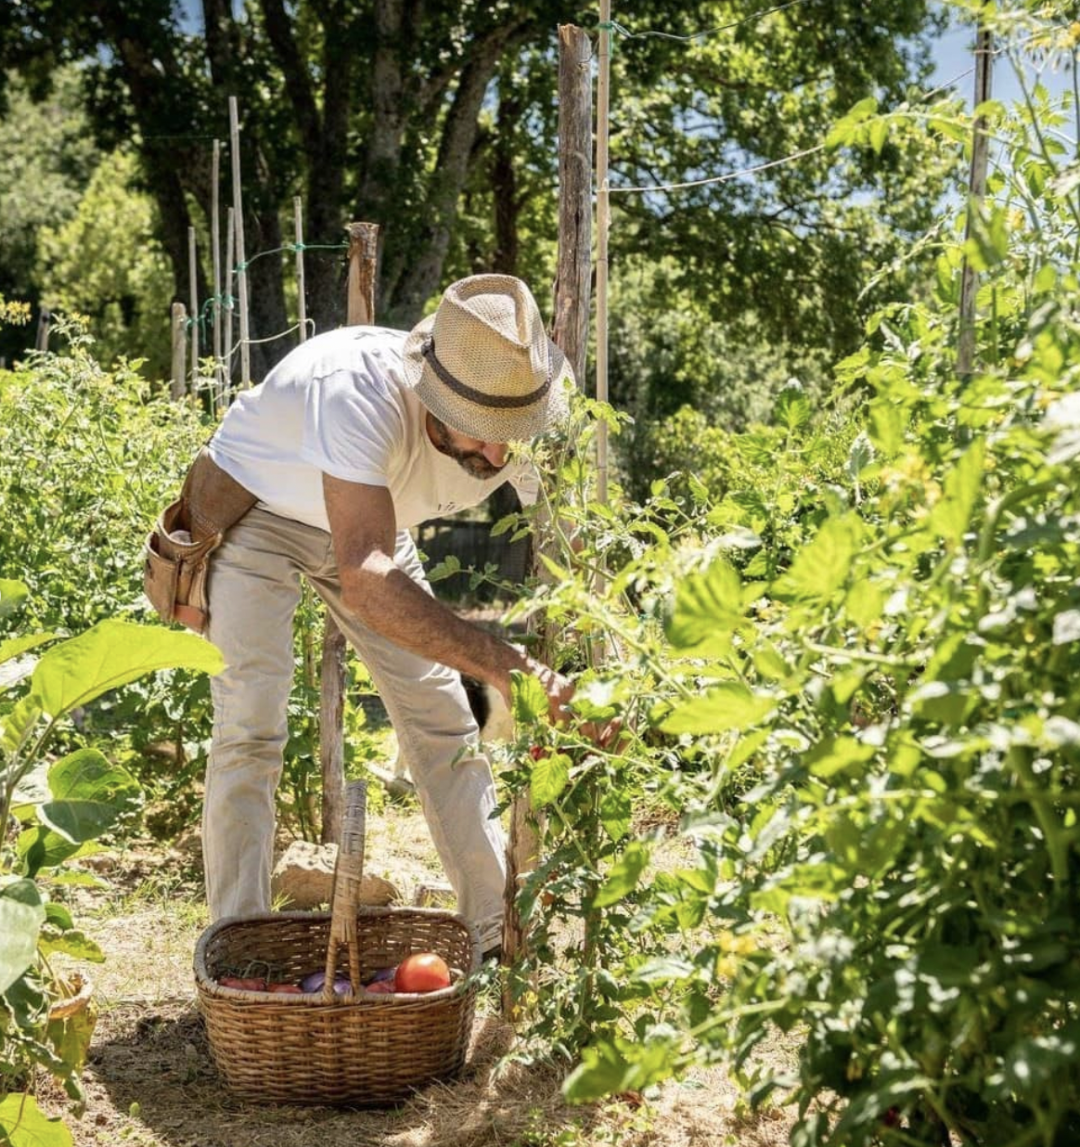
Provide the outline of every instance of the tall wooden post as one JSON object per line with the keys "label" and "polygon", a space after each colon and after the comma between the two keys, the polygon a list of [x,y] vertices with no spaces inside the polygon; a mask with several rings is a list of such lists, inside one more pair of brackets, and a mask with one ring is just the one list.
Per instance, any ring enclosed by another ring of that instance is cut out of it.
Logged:
{"label": "tall wooden post", "polygon": [[[552,337],[569,359],[579,386],[585,382],[590,282],[592,128],[591,73],[591,47],[588,35],[580,28],[566,24],[559,28],[559,243]],[[539,858],[539,837],[527,795],[516,797],[511,809],[504,902],[503,962],[509,964],[524,953],[528,939],[516,906],[521,877],[534,869]],[[538,631],[538,657],[549,662],[555,632],[545,623]],[[513,1014],[509,985],[505,986],[502,1004],[505,1015]],[[542,523],[537,550],[544,548]]]}
{"label": "tall wooden post", "polygon": [[177,301],[172,304],[172,363],[170,395],[175,400],[182,398],[186,390],[186,309],[182,302]]}
{"label": "tall wooden post", "polygon": [[[966,254],[962,263],[957,371],[960,378],[966,380],[973,373],[975,362],[975,328],[978,279],[977,273]],[[984,116],[976,116],[973,123],[972,155],[965,229],[965,246],[972,233],[974,216],[981,208],[985,196],[989,150],[989,138]],[[993,48],[992,33],[987,26],[979,26],[976,38],[976,70],[974,100],[976,109],[991,97],[991,83]]]}
{"label": "tall wooden post", "polygon": [[[609,0],[600,0],[599,46],[598,51],[597,118],[596,140],[597,222],[596,289],[597,295],[596,330],[596,399],[606,403],[608,396],[608,338],[607,315],[609,201],[608,174],[608,145],[611,5]],[[606,421],[601,420],[596,427],[597,475],[597,499],[602,503],[607,503],[608,469],[608,438]]]}
{"label": "tall wooden post", "polygon": [[297,195],[294,199],[294,224],[295,262],[297,283],[298,303],[299,343],[303,343],[307,337],[307,320],[305,286],[305,271],[303,249],[302,202]]}
{"label": "tall wooden post", "polygon": [[225,248],[225,290],[228,300],[225,312],[223,343],[223,405],[227,406],[231,400],[234,350],[232,340],[235,299],[233,288],[235,253],[235,209],[230,206],[227,210],[226,243]]}
{"label": "tall wooden post", "polygon": [[198,368],[200,349],[198,288],[197,281],[197,250],[195,227],[190,225],[188,229],[189,247],[189,277],[191,316],[191,377],[189,393],[197,394],[198,380]]}
{"label": "tall wooden post", "polygon": [[[344,785],[344,750],[343,717],[346,673],[345,660],[346,648],[344,636],[328,613],[325,623],[320,672],[320,759],[322,779],[322,814],[321,839],[324,844],[340,840]],[[346,324],[351,326],[374,323],[375,309],[374,295],[377,260],[378,225],[369,223],[350,223],[347,229],[349,238]]]}
{"label": "tall wooden post", "polygon": [[584,385],[586,367],[591,275],[591,192],[592,150],[591,44],[588,34],[580,27],[562,24],[559,28],[558,133],[559,149],[559,241],[552,338],[568,357],[579,386]]}
{"label": "tall wooden post", "polygon": [[233,189],[233,202],[239,302],[240,370],[239,384],[241,389],[250,385],[250,344],[248,318],[248,285],[245,256],[245,245],[242,206],[242,190],[239,139],[238,106],[236,96],[229,96],[231,162]]}
{"label": "tall wooden post", "polygon": [[35,349],[39,351],[47,351],[48,347],[51,324],[51,311],[44,307],[40,310],[35,342]]}
{"label": "tall wooden post", "polygon": [[214,376],[211,405],[215,414],[219,408],[224,387],[222,355],[221,306],[222,285],[220,241],[220,161],[221,141],[216,138],[213,142],[211,186],[211,240],[213,284],[212,329],[212,349],[214,361]]}

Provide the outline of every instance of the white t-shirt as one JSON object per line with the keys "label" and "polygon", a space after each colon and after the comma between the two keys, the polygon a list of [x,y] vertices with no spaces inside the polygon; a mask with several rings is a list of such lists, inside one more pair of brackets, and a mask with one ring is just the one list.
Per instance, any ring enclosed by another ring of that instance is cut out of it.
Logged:
{"label": "white t-shirt", "polygon": [[496,478],[474,479],[457,462],[437,451],[426,433],[425,408],[411,389],[403,385],[401,365],[405,332],[375,327],[346,327],[314,337],[296,348],[274,367],[261,384],[237,395],[208,447],[213,460],[258,498],[260,506],[272,513],[329,531],[321,475],[390,489],[399,531],[480,503],[497,487],[510,480],[525,505],[535,501],[539,483],[534,467],[525,460],[511,460]]}

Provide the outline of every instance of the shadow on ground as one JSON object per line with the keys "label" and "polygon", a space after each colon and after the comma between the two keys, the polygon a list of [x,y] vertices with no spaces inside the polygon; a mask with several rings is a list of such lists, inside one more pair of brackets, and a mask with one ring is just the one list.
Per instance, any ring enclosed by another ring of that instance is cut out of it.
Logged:
{"label": "shadow on ground", "polygon": [[85,1078],[88,1110],[72,1127],[78,1147],[123,1141],[179,1147],[375,1147],[479,1147],[552,1141],[562,1127],[575,1127],[586,1134],[594,1114],[588,1109],[571,1109],[560,1101],[558,1075],[549,1069],[500,1065],[512,1039],[509,1026],[492,1017],[479,1017],[467,1066],[459,1080],[426,1088],[409,1101],[392,1109],[341,1109],[322,1106],[260,1105],[233,1097],[225,1089],[212,1060],[203,1022],[193,1001],[170,1001],[157,1006],[122,1004],[100,1018]]}

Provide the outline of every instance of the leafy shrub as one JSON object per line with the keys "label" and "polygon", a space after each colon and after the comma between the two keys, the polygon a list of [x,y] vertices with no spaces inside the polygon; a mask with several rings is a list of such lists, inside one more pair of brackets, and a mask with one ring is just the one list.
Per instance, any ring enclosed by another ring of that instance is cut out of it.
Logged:
{"label": "leafy shrub", "polygon": [[[570,480],[562,485],[585,548],[560,554],[531,603],[564,628],[562,644],[606,652],[581,681],[580,717],[620,714],[638,726],[637,738],[605,753],[558,732],[547,756],[506,774],[539,813],[542,866],[525,882],[521,905],[567,921],[557,950],[548,919],[536,923],[540,943],[517,996],[545,1041],[580,1061],[566,1087],[576,1099],[639,1088],[700,1063],[726,1061],[757,1101],[784,1099],[796,1104],[795,1147],[970,1144],[1063,1147],[1079,1133],[1080,842],[1075,793],[1080,754],[1080,588],[1080,406],[1074,394],[1080,335],[1076,314],[1075,183],[1036,127],[1060,121],[1040,97],[1020,116],[991,112],[1013,166],[995,177],[996,198],[977,217],[969,244],[941,247],[933,300],[888,308],[870,321],[867,346],[837,367],[838,380],[864,401],[849,420],[804,418],[797,392],[782,394],[771,426],[730,436],[715,454],[714,480],[655,485],[643,504],[591,505]],[[959,378],[955,355],[961,250],[982,274],[975,371]],[[757,1060],[762,1042],[778,1030],[799,1037],[795,1077]],[[653,792],[679,816],[678,840],[636,815],[641,797]],[[600,804],[606,794],[637,798],[605,841]],[[860,113],[845,140],[871,143],[881,121]]]}

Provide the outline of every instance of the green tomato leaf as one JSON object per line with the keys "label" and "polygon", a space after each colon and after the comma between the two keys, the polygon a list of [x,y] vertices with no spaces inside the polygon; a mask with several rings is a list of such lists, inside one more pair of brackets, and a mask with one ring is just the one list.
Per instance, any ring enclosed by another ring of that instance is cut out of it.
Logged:
{"label": "green tomato leaf", "polygon": [[26,879],[17,879],[0,888],[0,994],[4,993],[26,970],[34,960],[40,931],[46,916],[39,891],[33,881]]}
{"label": "green tomato leaf", "polygon": [[673,610],[666,629],[668,639],[676,649],[688,651],[698,656],[723,656],[730,650],[732,635],[743,617],[741,580],[736,570],[724,558],[715,560],[703,573],[690,574],[677,584]]}
{"label": "green tomato leaf", "polygon": [[773,593],[782,600],[826,601],[845,583],[861,543],[864,528],[854,513],[828,518],[811,541],[799,550],[790,568],[774,585]]}
{"label": "green tomato leaf", "polygon": [[0,619],[6,617],[16,609],[28,595],[28,589],[24,583],[14,580],[0,578]]}
{"label": "green tomato leaf", "polygon": [[756,725],[777,708],[779,698],[772,694],[756,693],[740,682],[721,682],[702,695],[678,704],[660,725],[663,730],[670,733],[708,734],[733,729],[745,730]]}
{"label": "green tomato leaf", "polygon": [[563,1086],[563,1093],[569,1102],[586,1102],[627,1091],[639,1091],[670,1076],[676,1068],[677,1041],[673,1033],[664,1035],[653,1032],[646,1041],[635,1043],[617,1038],[612,1042],[603,1040],[583,1050],[581,1064],[569,1075]]}
{"label": "green tomato leaf", "polygon": [[930,522],[937,536],[958,546],[968,528],[972,514],[985,477],[985,440],[979,439],[973,443],[946,477],[944,484],[944,495],[931,512]]}
{"label": "green tomato leaf", "polygon": [[631,842],[613,866],[605,883],[598,891],[593,901],[593,905],[598,908],[607,907],[619,902],[635,888],[648,864],[650,854],[648,848],[640,842]]}
{"label": "green tomato leaf", "polygon": [[104,693],[160,669],[183,668],[215,674],[223,668],[224,662],[219,651],[201,637],[164,628],[111,619],[100,623],[84,633],[54,646],[43,654],[33,673],[32,687],[46,713],[56,717],[90,701]]}
{"label": "green tomato leaf", "polygon": [[530,778],[530,798],[531,806],[535,811],[555,801],[562,793],[569,782],[570,760],[565,754],[553,753],[541,757],[534,762]]}
{"label": "green tomato leaf", "polygon": [[616,844],[625,837],[630,829],[632,814],[632,806],[629,798],[624,792],[609,790],[600,800],[599,813],[602,825],[612,841]]}
{"label": "green tomato leaf", "polygon": [[511,691],[513,720],[516,726],[531,727],[538,723],[547,719],[549,712],[549,704],[547,695],[539,679],[532,675],[515,671],[511,675]]}

